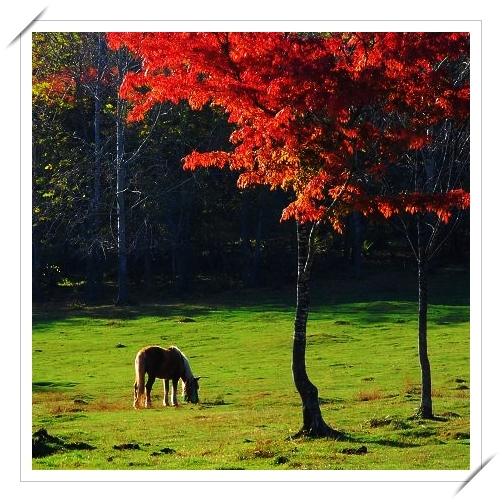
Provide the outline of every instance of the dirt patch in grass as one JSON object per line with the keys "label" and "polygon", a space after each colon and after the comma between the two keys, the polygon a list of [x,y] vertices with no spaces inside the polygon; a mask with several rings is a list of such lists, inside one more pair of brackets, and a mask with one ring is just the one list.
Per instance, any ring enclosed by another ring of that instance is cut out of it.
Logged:
{"label": "dirt patch in grass", "polygon": [[277,452],[272,449],[272,440],[260,440],[255,443],[251,449],[241,453],[239,456],[239,460],[247,460],[255,458],[259,458],[263,459],[276,457]]}
{"label": "dirt patch in grass", "polygon": [[465,390],[459,390],[454,393],[454,397],[461,399],[468,399],[469,397],[469,392]]}
{"label": "dirt patch in grass", "polygon": [[441,398],[445,396],[445,392],[443,389],[433,388],[431,392],[432,397]]}
{"label": "dirt patch in grass", "polygon": [[132,397],[131,400],[108,401],[104,399],[100,399],[96,400],[91,403],[86,407],[86,411],[116,411],[129,410],[132,406]]}
{"label": "dirt patch in grass", "polygon": [[389,426],[392,430],[404,430],[412,428],[406,421],[395,417],[387,416],[382,418],[374,417],[369,420],[368,425],[372,428],[376,428]]}
{"label": "dirt patch in grass", "polygon": [[49,391],[45,391],[41,392],[37,392],[32,394],[32,405],[43,404],[48,404],[66,401],[68,398],[67,394],[61,392]]}
{"label": "dirt patch in grass", "polygon": [[406,394],[420,394],[421,392],[421,385],[410,380],[411,379],[407,379],[404,381],[403,388],[403,393]]}
{"label": "dirt patch in grass", "polygon": [[62,400],[49,406],[48,410],[50,414],[55,415],[74,413],[85,411],[86,412],[104,412],[108,411],[111,412],[128,410],[132,405],[132,398],[131,402],[122,400],[116,401],[109,401],[102,399],[95,400],[91,402],[85,402],[84,400],[77,399],[73,400]]}
{"label": "dirt patch in grass", "polygon": [[379,389],[369,389],[365,390],[361,390],[357,392],[354,398],[357,401],[370,401],[382,399],[384,396],[383,392]]}
{"label": "dirt patch in grass", "polygon": [[50,415],[51,414],[55,416],[61,416],[68,413],[80,413],[85,410],[84,409],[84,408],[79,406],[75,406],[69,403],[53,406],[49,408]]}

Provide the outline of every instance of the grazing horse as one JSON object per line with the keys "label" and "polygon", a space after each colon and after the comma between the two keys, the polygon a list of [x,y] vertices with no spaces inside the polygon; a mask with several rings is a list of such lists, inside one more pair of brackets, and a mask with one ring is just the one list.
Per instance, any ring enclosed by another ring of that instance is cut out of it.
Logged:
{"label": "grazing horse", "polygon": [[[134,400],[133,405],[135,409],[141,407],[143,402],[145,407],[151,407],[151,389],[156,378],[160,378],[164,380],[164,406],[168,406],[168,401],[169,381],[172,381],[171,404],[178,407],[177,396],[177,385],[180,378],[183,386],[182,394],[186,402],[196,403],[199,401],[198,396],[198,381],[200,377],[194,377],[187,358],[177,347],[172,346],[165,349],[158,346],[149,346],[141,349],[137,354],[135,360],[135,369]],[[149,375],[145,386],[145,374]],[[145,397],[145,388],[146,390],[146,400]]]}

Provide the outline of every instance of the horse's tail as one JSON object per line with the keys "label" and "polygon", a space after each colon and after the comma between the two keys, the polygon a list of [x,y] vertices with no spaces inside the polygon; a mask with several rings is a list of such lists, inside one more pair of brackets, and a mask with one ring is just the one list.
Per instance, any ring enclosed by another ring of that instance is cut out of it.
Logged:
{"label": "horse's tail", "polygon": [[144,401],[145,393],[145,355],[143,350],[136,355],[135,362],[135,372],[134,395],[134,400],[133,404],[134,408],[141,407]]}

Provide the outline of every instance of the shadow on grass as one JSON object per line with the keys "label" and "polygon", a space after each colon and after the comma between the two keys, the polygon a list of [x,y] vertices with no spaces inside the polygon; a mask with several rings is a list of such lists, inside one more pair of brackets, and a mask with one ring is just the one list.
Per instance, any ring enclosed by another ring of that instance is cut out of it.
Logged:
{"label": "shadow on grass", "polygon": [[408,416],[407,420],[412,422],[414,421],[418,424],[420,425],[425,424],[428,422],[445,422],[449,421],[449,417],[447,416],[442,416],[434,415],[433,417],[429,418],[424,418],[417,415],[413,415],[409,417]]}
{"label": "shadow on grass", "polygon": [[60,382],[42,381],[32,382],[32,392],[43,392],[48,391],[63,390],[74,387],[79,384],[75,382]]}
{"label": "shadow on grass", "polygon": [[231,402],[215,399],[217,400],[209,401],[205,401],[200,403],[199,406],[201,408],[212,408],[218,406],[225,406],[233,404]]}
{"label": "shadow on grass", "polygon": [[60,305],[48,304],[38,305],[33,307],[33,325],[37,327],[57,321],[65,321],[69,324],[82,324],[82,317],[93,319],[111,320],[109,326],[115,326],[120,327],[120,321],[126,321],[135,320],[145,316],[154,317],[158,317],[163,321],[184,322],[188,319],[195,321],[198,316],[206,316],[214,310],[212,307],[201,305],[182,305],[178,304],[160,305],[126,306],[105,305],[74,308]]}
{"label": "shadow on grass", "polygon": [[402,441],[398,439],[388,438],[377,438],[370,436],[353,436],[347,435],[345,441],[352,443],[357,443],[361,444],[372,445],[387,446],[395,448],[413,448],[421,445],[415,443]]}
{"label": "shadow on grass", "polygon": [[372,436],[364,436],[356,435],[340,431],[336,431],[337,433],[336,437],[321,437],[319,438],[307,436],[300,436],[296,437],[288,435],[287,440],[314,441],[321,439],[334,441],[334,442],[358,444],[359,445],[374,445],[387,446],[397,448],[412,448],[420,446],[419,444],[409,442],[405,442],[398,439],[386,438],[376,438]]}
{"label": "shadow on grass", "polygon": [[[66,321],[72,324],[82,324],[82,317],[122,321],[138,319],[145,316],[159,317],[159,321],[194,320],[220,311],[231,310],[245,311],[252,314],[256,313],[258,321],[273,322],[276,315],[294,315],[295,291],[294,283],[280,289],[241,289],[212,294],[209,299],[195,294],[187,301],[184,297],[179,302],[122,306],[113,305],[83,306],[73,307],[59,303],[52,303],[33,305],[33,325],[38,328],[55,321]],[[337,326],[345,324],[373,325],[390,321],[403,323],[415,318],[417,296],[415,272],[393,268],[387,271],[368,269],[363,279],[340,277],[330,280],[313,278],[311,286],[312,292],[312,313],[314,318],[329,317]],[[469,305],[469,275],[467,270],[444,270],[430,274],[430,306],[449,305],[449,312],[431,312],[431,321],[440,324],[467,322],[470,314],[465,307]]]}

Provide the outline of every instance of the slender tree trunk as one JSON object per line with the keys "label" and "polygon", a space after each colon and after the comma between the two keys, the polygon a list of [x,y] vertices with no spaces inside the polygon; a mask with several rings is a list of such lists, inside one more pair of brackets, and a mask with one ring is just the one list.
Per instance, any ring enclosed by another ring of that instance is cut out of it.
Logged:
{"label": "slender tree trunk", "polygon": [[124,75],[124,58],[123,51],[119,49],[118,58],[118,73],[116,124],[116,185],[117,207],[117,239],[118,261],[118,285],[117,304],[124,304],[128,302],[127,252],[126,231],[126,202],[125,198],[126,182],[126,167],[124,163],[124,134],[125,130],[124,123],[124,103],[118,94],[120,85]]}
{"label": "slender tree trunk", "polygon": [[32,231],[32,301],[40,301],[42,297],[41,292],[41,272],[40,249],[41,249],[39,236],[39,232],[36,226],[32,226],[33,230]]}
{"label": "slender tree trunk", "polygon": [[[41,300],[41,259],[40,252],[42,247],[40,241],[40,233],[38,225],[38,221],[36,221],[34,212],[32,212],[32,301],[37,301]],[[34,180],[35,178],[38,167],[38,159],[37,150],[35,146],[35,141],[32,142],[32,156],[33,168],[32,175]],[[35,207],[35,192],[33,189],[32,194],[32,206]]]}
{"label": "slender tree trunk", "polygon": [[363,217],[361,213],[355,210],[350,216],[351,222],[351,261],[354,277],[358,279],[361,277],[362,260],[362,249],[364,233]]}
{"label": "slender tree trunk", "polygon": [[102,150],[101,139],[101,121],[102,93],[101,74],[102,70],[104,45],[103,34],[97,33],[97,71],[96,84],[94,92],[94,151],[93,194],[91,200],[91,228],[90,245],[87,257],[87,296],[89,301],[96,301],[100,293],[102,278],[102,270],[99,246],[100,215],[101,195]]}
{"label": "slender tree trunk", "polygon": [[150,294],[153,286],[152,273],[151,232],[148,224],[145,220],[145,230],[142,248],[143,260],[143,279],[145,291]]}
{"label": "slender tree trunk", "polygon": [[242,266],[240,267],[243,284],[247,287],[250,285],[251,255],[252,257],[249,226],[250,214],[250,191],[246,190],[242,194],[242,198],[240,220],[240,247]]}
{"label": "slender tree trunk", "polygon": [[179,253],[178,280],[175,288],[181,293],[185,293],[189,292],[192,284],[192,265],[191,220],[191,214],[193,195],[192,191],[190,189],[181,191],[181,211],[179,225]]}
{"label": "slender tree trunk", "polygon": [[297,390],[301,397],[303,414],[303,424],[296,436],[327,437],[338,437],[342,434],[334,430],[325,423],[321,413],[318,395],[318,390],[308,377],[306,366],[306,330],[309,310],[310,298],[309,283],[310,279],[309,240],[309,232],[306,225],[297,223],[298,254],[297,299],[294,329],[292,357],[292,367],[293,379]]}
{"label": "slender tree trunk", "polygon": [[262,253],[261,247],[262,241],[263,215],[263,191],[260,191],[258,197],[258,209],[256,229],[255,238],[255,247],[254,251],[251,265],[250,282],[250,286],[255,287],[260,283],[260,272]]}
{"label": "slender tree trunk", "polygon": [[424,227],[423,216],[419,215],[417,220],[418,232],[418,345],[421,370],[422,387],[421,392],[421,402],[418,414],[423,418],[433,418],[432,396],[431,371],[427,348],[427,315],[428,305],[427,260],[424,243]]}

